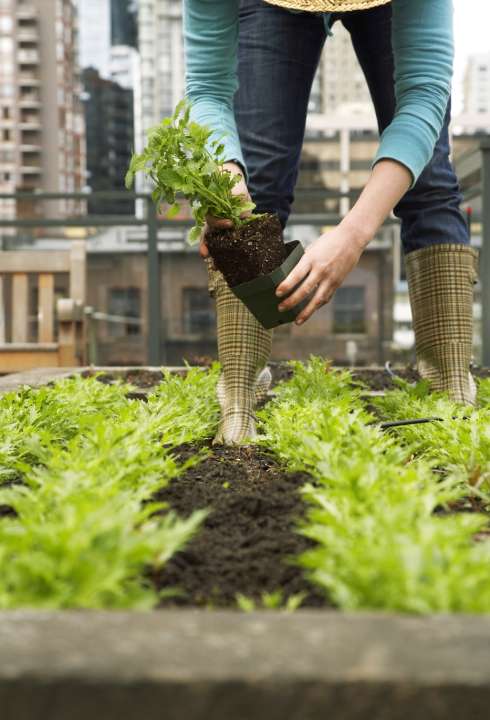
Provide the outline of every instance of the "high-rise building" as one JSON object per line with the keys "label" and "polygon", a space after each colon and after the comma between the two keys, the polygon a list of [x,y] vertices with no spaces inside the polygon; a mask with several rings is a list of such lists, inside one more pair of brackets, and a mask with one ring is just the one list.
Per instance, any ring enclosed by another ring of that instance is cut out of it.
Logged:
{"label": "high-rise building", "polygon": [[463,81],[463,111],[453,121],[453,135],[460,137],[466,136],[469,140],[473,137],[476,143],[479,136],[490,134],[490,53],[473,55],[468,58]]}
{"label": "high-rise building", "polygon": [[[133,147],[133,91],[114,82],[100,77],[96,69],[88,68],[82,72],[84,91],[85,117],[87,137],[87,168],[88,172],[87,185],[94,191],[124,190],[124,179],[130,160]],[[126,201],[88,200],[88,213],[101,214],[132,214],[134,210],[134,203]]]}
{"label": "high-rise building", "polygon": [[364,76],[353,49],[350,35],[339,21],[333,28],[333,36],[327,39],[322,55],[311,93],[309,108],[309,113],[334,114],[344,105],[370,105],[370,94]]}
{"label": "high-rise building", "polygon": [[137,48],[137,4],[136,0],[111,0],[111,44],[114,46],[122,45]]}
{"label": "high-rise building", "polygon": [[150,128],[172,113],[175,106],[184,96],[185,89],[182,20],[182,3],[178,0],[139,0],[138,11],[138,25],[139,47],[141,57],[142,129],[144,133]]}
{"label": "high-rise building", "polygon": [[333,36],[327,38],[313,85],[309,103],[305,143],[303,148],[295,209],[307,212],[321,212],[327,210],[345,215],[350,205],[348,198],[327,200],[325,190],[348,192],[357,190],[363,186],[367,179],[377,143],[377,130],[376,119],[368,88],[361,68],[356,57],[348,31],[339,22],[334,25]]}
{"label": "high-rise building", "polygon": [[92,67],[96,69],[102,77],[109,77],[109,66],[111,43],[111,9],[110,0],[77,0],[77,4],[79,16],[79,60],[80,68]]}
{"label": "high-rise building", "polygon": [[80,38],[80,68],[92,67],[98,70],[101,77],[110,78],[110,69],[111,47],[116,46],[126,46],[137,49],[137,9],[135,0],[76,0],[79,14]]}
{"label": "high-rise building", "polygon": [[[76,10],[71,0],[0,0],[0,191],[7,193],[23,190],[35,190],[69,192],[82,189],[85,183],[85,138],[83,116],[80,98],[81,90],[77,64],[77,35]],[[53,202],[49,208],[50,213],[75,213],[79,208],[77,203],[60,201],[55,209]],[[11,218],[16,212],[15,200],[0,201],[0,215]],[[39,202],[35,209],[41,210]]]}
{"label": "high-rise building", "polygon": [[490,114],[490,53],[470,56],[467,63],[464,79],[464,112],[468,114]]}

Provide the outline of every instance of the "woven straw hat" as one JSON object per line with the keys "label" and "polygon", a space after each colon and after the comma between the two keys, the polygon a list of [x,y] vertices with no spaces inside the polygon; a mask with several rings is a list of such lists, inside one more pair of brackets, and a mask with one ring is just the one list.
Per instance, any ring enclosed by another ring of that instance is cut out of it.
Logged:
{"label": "woven straw hat", "polygon": [[366,10],[378,6],[386,4],[392,0],[265,0],[270,4],[276,5],[291,9],[316,12],[341,12],[359,10]]}

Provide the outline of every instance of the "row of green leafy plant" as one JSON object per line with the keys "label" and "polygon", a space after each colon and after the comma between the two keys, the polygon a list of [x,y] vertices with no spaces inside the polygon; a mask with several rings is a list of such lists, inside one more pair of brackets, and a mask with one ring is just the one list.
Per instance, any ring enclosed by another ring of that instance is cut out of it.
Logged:
{"label": "row of green leafy plant", "polygon": [[278,387],[276,398],[261,411],[261,423],[265,436],[262,441],[289,469],[308,472],[313,479],[302,490],[308,508],[307,517],[298,529],[315,543],[299,560],[313,582],[321,586],[336,605],[347,610],[370,609],[423,613],[437,611],[464,612],[490,612],[490,541],[475,542],[475,536],[488,528],[488,515],[443,512],[475,491],[473,479],[478,472],[478,493],[488,498],[490,408],[486,405],[489,393],[488,382],[480,386],[481,409],[462,409],[439,397],[428,397],[423,386],[401,389],[375,401],[379,412],[388,418],[438,416],[445,420],[421,426],[411,426],[389,433],[381,431],[374,415],[366,411],[361,387],[354,387],[349,372],[330,370],[323,361],[314,358],[306,367],[296,362],[293,380]]}
{"label": "row of green leafy plant", "polygon": [[[177,445],[211,435],[218,421],[215,393],[217,367],[209,374],[192,369],[185,379],[168,374],[149,396],[147,403],[127,398],[129,386],[123,384],[107,385],[95,379],[72,378],[38,389],[27,389],[0,396],[0,504],[16,511],[0,521],[0,609],[26,606],[46,608],[147,608],[155,606],[161,598],[145,578],[146,569],[161,566],[193,536],[205,516],[202,511],[184,520],[178,518],[162,504],[153,503],[151,497],[182,471],[171,452]],[[189,460],[187,464],[199,461],[197,457]]]}

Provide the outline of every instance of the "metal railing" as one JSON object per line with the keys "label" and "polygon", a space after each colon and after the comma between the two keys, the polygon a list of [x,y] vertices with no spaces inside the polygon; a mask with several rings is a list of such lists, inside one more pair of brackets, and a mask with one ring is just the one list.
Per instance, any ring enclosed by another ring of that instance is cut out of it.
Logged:
{"label": "metal railing", "polygon": [[[63,218],[33,217],[22,217],[14,219],[0,219],[0,228],[21,228],[25,229],[54,228],[87,228],[120,226],[133,227],[146,227],[147,249],[148,315],[148,331],[147,352],[149,364],[155,366],[165,362],[161,299],[158,233],[161,228],[190,228],[192,223],[188,220],[167,220],[159,217],[151,197],[148,193],[116,191],[89,193],[84,192],[66,193],[23,192],[13,194],[0,194],[0,200],[37,202],[60,201],[86,202],[92,200],[115,200],[131,202],[139,201],[145,205],[144,217],[132,215],[102,215],[88,214]],[[480,148],[466,158],[467,177],[471,177],[477,168],[478,181],[465,189],[465,201],[468,202],[474,198],[481,198],[482,248],[480,266],[482,297],[482,342],[483,364],[490,367],[490,137],[481,142]],[[310,225],[319,227],[337,224],[342,218],[337,214],[305,214],[291,215],[288,225]],[[324,190],[324,199],[339,200],[346,197],[353,201],[358,196],[357,192],[343,192]],[[386,224],[398,222],[390,218]]]}
{"label": "metal railing", "polygon": [[[147,357],[149,365],[156,366],[166,361],[161,302],[159,242],[158,233],[160,229],[189,229],[192,225],[192,220],[167,220],[159,217],[150,194],[124,191],[99,191],[91,193],[81,192],[72,193],[40,192],[33,191],[10,194],[0,194],[0,201],[6,200],[29,203],[60,201],[87,202],[91,200],[115,200],[131,202],[142,201],[145,206],[144,217],[132,215],[101,215],[89,214],[66,217],[21,217],[14,219],[0,219],[0,229],[5,228],[29,229],[60,228],[131,227],[146,227],[147,250],[148,316]],[[288,225],[310,225],[319,227],[337,224],[342,218],[336,214],[311,214],[292,215]],[[348,197],[353,201],[359,194],[353,192],[343,193],[325,190],[325,199],[337,199]],[[15,238],[9,238],[9,242],[15,242]],[[388,219],[388,223],[397,222]]]}

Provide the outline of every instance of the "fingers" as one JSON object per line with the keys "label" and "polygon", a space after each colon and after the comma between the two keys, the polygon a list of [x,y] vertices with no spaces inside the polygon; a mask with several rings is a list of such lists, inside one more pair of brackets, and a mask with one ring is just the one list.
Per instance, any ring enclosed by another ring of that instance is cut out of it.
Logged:
{"label": "fingers", "polygon": [[219,218],[216,218],[212,216],[206,216],[206,226],[207,224],[206,230],[224,229],[228,229],[234,226],[231,220]]}
{"label": "fingers", "polygon": [[280,304],[278,309],[281,311],[286,311],[292,308],[298,304],[303,300],[318,286],[320,279],[316,273],[311,272],[299,286],[296,291]]}
{"label": "fingers", "polygon": [[311,271],[311,263],[306,259],[302,259],[296,266],[282,283],[278,287],[276,291],[276,296],[281,297],[294,289]]}
{"label": "fingers", "polygon": [[206,259],[209,255],[209,251],[205,242],[204,238],[201,238],[199,246],[199,253],[202,258]]}
{"label": "fingers", "polygon": [[334,293],[334,289],[329,281],[325,280],[319,285],[317,290],[313,297],[305,308],[300,313],[295,322],[298,326],[307,321],[312,315],[318,309],[329,302]]}

